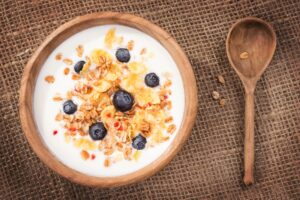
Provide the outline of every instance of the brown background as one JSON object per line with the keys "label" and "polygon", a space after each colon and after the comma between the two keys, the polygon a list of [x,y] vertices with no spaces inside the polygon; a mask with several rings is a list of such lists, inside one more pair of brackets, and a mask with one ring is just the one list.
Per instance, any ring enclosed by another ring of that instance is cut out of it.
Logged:
{"label": "brown background", "polygon": [[[195,1],[184,0],[134,1],[127,0],[85,1],[24,1],[0,0],[0,132],[0,199],[225,199],[296,199],[300,197],[300,1]],[[77,16],[100,11],[115,11],[131,13],[145,18],[157,24],[169,32],[185,50],[194,69],[197,81],[199,102],[198,117],[191,136],[182,150],[166,168],[151,178],[133,185],[112,189],[96,189],[74,184],[51,171],[38,159],[29,146],[21,129],[18,113],[18,91],[23,69],[30,56],[44,39],[48,35],[62,24]],[[271,22],[275,29],[278,39],[277,49],[273,61],[258,83],[256,93],[256,129],[256,184],[248,188],[242,185],[243,137],[243,88],[238,78],[230,67],[225,52],[225,40],[228,29],[235,20],[247,16],[256,16]],[[223,109],[211,96],[212,90],[217,90],[228,101]],[[227,84],[223,86],[217,82],[216,76],[223,73]]]}

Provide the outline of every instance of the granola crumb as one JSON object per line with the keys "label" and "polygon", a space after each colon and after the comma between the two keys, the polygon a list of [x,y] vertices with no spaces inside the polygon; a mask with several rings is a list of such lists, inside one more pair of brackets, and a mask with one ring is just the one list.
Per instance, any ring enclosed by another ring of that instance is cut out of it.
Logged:
{"label": "granola crumb", "polygon": [[76,74],[73,74],[72,76],[72,80],[79,80],[80,78],[80,76]]}
{"label": "granola crumb", "polygon": [[57,121],[61,121],[63,118],[62,112],[61,114],[60,112],[56,115],[55,120]]}
{"label": "granola crumb", "polygon": [[171,110],[172,108],[172,102],[170,101],[168,101],[166,106],[168,110]]}
{"label": "granola crumb", "polygon": [[218,79],[219,83],[220,83],[224,85],[225,84],[225,80],[223,76],[222,75],[218,75]]}
{"label": "granola crumb", "polygon": [[140,55],[144,55],[147,51],[147,50],[148,49],[144,48],[140,51]]}
{"label": "granola crumb", "polygon": [[243,59],[248,59],[249,55],[248,52],[242,52],[240,55],[240,59],[245,60]]}
{"label": "granola crumb", "polygon": [[173,121],[173,117],[171,116],[169,116],[169,117],[165,119],[165,123],[169,123]]}
{"label": "granola crumb", "polygon": [[70,71],[70,70],[67,66],[64,70],[64,75],[68,75]]}
{"label": "granola crumb", "polygon": [[162,75],[163,76],[167,79],[173,78],[172,77],[172,73],[168,72],[163,72]]}
{"label": "granola crumb", "polygon": [[54,83],[55,79],[54,77],[55,76],[50,75],[46,76],[44,80],[49,83]]}
{"label": "granola crumb", "polygon": [[174,133],[175,129],[176,131],[176,125],[174,124],[173,124],[169,125],[169,127],[167,128],[167,132],[171,134]]}
{"label": "granola crumb", "polygon": [[61,60],[62,59],[62,55],[63,54],[60,53],[56,54],[55,59],[57,60]]}
{"label": "granola crumb", "polygon": [[54,96],[53,99],[53,101],[58,102],[58,101],[62,101],[64,99],[62,97],[58,96]]}
{"label": "granola crumb", "polygon": [[76,48],[77,55],[78,57],[82,57],[84,50],[83,46],[82,45],[78,45]]}
{"label": "granola crumb", "polygon": [[73,96],[72,91],[68,91],[66,97],[68,100],[72,99]]}
{"label": "granola crumb", "polygon": [[88,152],[84,150],[82,150],[80,154],[81,154],[82,159],[85,160],[89,159],[90,156]]}
{"label": "granola crumb", "polygon": [[128,50],[133,50],[134,45],[134,41],[132,40],[130,40],[127,45]]}
{"label": "granola crumb", "polygon": [[221,100],[220,98],[219,104],[223,107],[224,107],[226,103],[226,99],[222,98]]}
{"label": "granola crumb", "polygon": [[132,147],[131,149],[131,147],[127,147],[124,151],[123,154],[124,152],[124,158],[127,160],[131,160]]}
{"label": "granola crumb", "polygon": [[218,99],[220,98],[220,94],[216,91],[213,91],[212,94],[213,99],[217,100]]}
{"label": "granola crumb", "polygon": [[72,60],[68,58],[64,58],[63,61],[64,63],[68,65],[72,65],[73,63],[73,61]]}
{"label": "granola crumb", "polygon": [[124,38],[121,36],[122,37],[118,37],[117,42],[120,46],[123,42]]}
{"label": "granola crumb", "polygon": [[104,166],[107,167],[111,166],[111,162],[110,158],[106,158],[104,161]]}
{"label": "granola crumb", "polygon": [[163,87],[168,87],[172,85],[172,81],[171,80],[167,80],[164,84]]}

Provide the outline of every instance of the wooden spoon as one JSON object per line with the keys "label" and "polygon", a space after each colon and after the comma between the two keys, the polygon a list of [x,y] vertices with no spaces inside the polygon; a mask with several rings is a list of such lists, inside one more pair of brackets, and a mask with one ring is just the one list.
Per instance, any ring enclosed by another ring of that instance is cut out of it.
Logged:
{"label": "wooden spoon", "polygon": [[246,185],[252,184],[254,181],[253,173],[254,169],[254,93],[257,81],[259,80],[262,74],[269,64],[275,51],[276,45],[276,36],[272,27],[266,22],[260,19],[252,17],[247,17],[236,22],[229,31],[226,42],[226,49],[228,58],[230,63],[240,78],[245,88],[245,129],[244,152],[244,178],[243,180]]}

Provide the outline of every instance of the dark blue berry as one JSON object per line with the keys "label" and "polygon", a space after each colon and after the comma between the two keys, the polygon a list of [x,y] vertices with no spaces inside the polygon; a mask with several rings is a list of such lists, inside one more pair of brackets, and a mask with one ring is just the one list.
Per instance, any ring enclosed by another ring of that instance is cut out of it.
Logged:
{"label": "dark blue berry", "polygon": [[132,140],[132,147],[138,150],[140,150],[144,149],[147,142],[147,139],[143,136],[140,134],[138,135],[134,138]]}
{"label": "dark blue berry", "polygon": [[132,95],[126,91],[121,89],[117,91],[116,91],[113,96],[113,104],[117,110],[122,111],[120,112],[125,112],[131,110],[132,107],[134,103],[134,99]]}
{"label": "dark blue berry", "polygon": [[89,127],[89,133],[90,137],[94,140],[101,140],[106,136],[107,132],[107,130],[102,122],[97,122],[93,124]]}
{"label": "dark blue berry", "polygon": [[158,76],[154,73],[149,73],[145,76],[145,80],[144,80],[146,85],[150,87],[155,87],[159,85],[160,80]]}
{"label": "dark blue berry", "polygon": [[68,100],[64,102],[63,105],[63,111],[67,114],[72,114],[76,112],[77,110],[77,106],[72,100]]}
{"label": "dark blue berry", "polygon": [[79,74],[81,70],[82,70],[84,65],[86,62],[84,61],[79,61],[75,64],[74,69],[74,71]]}
{"label": "dark blue berry", "polygon": [[118,61],[127,63],[130,59],[130,53],[128,49],[124,48],[119,48],[116,52],[116,57]]}

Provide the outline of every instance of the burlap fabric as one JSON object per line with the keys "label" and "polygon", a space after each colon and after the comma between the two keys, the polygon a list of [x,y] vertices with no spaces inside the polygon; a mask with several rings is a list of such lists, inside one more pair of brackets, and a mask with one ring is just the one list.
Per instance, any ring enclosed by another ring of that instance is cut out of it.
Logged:
{"label": "burlap fabric", "polygon": [[[195,0],[145,1],[136,0],[74,1],[23,1],[1,0],[0,5],[1,38],[0,47],[0,166],[0,199],[295,199],[300,198],[300,1],[243,1],[239,2],[225,1],[199,1]],[[72,183],[47,168],[34,154],[22,132],[18,114],[18,89],[24,66],[34,51],[49,34],[62,24],[77,16],[100,11],[116,11],[130,13],[141,16],[157,24],[169,32],[185,50],[192,64],[197,80],[199,105],[197,121],[190,138],[182,150],[166,168],[154,176],[142,182],[133,185],[112,189],[100,189],[90,188]],[[256,118],[255,122],[256,158],[256,184],[250,188],[242,185],[243,155],[243,119],[244,111],[243,88],[237,76],[230,66],[225,53],[225,40],[229,27],[238,19],[247,16],[256,16],[273,23],[278,39],[277,49],[271,64],[258,83],[256,93]],[[221,107],[212,99],[211,94],[214,89],[227,99],[225,107]],[[223,87],[216,79],[222,73],[227,83]]]}

